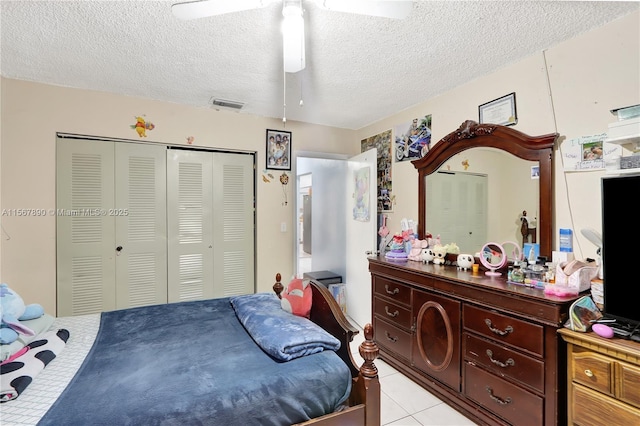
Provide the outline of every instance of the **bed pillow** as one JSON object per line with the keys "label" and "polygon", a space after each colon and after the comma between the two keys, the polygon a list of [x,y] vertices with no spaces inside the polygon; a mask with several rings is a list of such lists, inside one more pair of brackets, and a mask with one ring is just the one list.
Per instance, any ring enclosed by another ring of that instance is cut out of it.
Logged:
{"label": "bed pillow", "polygon": [[259,293],[247,295],[230,297],[230,302],[234,309],[238,318],[253,339],[267,354],[280,361],[289,361],[299,357],[316,353],[326,350],[337,351],[340,347],[340,341],[309,319],[290,314],[282,309],[278,297],[273,293]]}
{"label": "bed pillow", "polygon": [[305,280],[298,278],[294,278],[288,285],[282,294],[281,307],[286,311],[295,315],[307,318],[309,318],[312,305],[312,289],[309,280]]}

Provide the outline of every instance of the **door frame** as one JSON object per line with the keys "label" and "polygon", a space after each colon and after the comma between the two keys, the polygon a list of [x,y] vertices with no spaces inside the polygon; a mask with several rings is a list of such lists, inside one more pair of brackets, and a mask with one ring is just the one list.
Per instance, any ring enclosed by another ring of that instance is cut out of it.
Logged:
{"label": "door frame", "polygon": [[292,224],[294,224],[295,231],[291,242],[293,246],[293,275],[300,276],[299,267],[300,258],[299,253],[300,228],[298,224],[298,216],[299,212],[302,207],[299,203],[299,199],[298,195],[300,190],[299,186],[298,167],[298,158],[320,159],[337,160],[347,161],[350,157],[345,154],[337,154],[309,151],[298,151],[294,153],[292,164],[292,173],[295,178],[294,180],[294,188],[293,192],[295,195],[292,216]]}

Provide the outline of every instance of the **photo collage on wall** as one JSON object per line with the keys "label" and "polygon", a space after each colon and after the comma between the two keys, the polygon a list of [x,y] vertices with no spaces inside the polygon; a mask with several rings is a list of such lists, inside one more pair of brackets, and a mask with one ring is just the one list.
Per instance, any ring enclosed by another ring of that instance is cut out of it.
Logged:
{"label": "photo collage on wall", "polygon": [[392,212],[392,182],[391,169],[392,165],[391,142],[391,129],[381,133],[362,140],[361,143],[361,153],[373,148],[377,148],[377,213]]}

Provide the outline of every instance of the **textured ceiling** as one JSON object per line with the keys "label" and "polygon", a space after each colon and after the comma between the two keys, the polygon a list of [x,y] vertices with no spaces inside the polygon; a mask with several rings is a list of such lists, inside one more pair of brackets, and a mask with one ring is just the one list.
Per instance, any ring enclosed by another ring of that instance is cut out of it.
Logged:
{"label": "textured ceiling", "polygon": [[[178,20],[171,12],[171,1],[11,1],[1,0],[1,73],[4,77],[167,101],[199,107],[210,107],[212,97],[246,103],[240,113],[282,118],[285,91],[280,30],[281,6],[276,3],[265,8],[187,21]],[[307,68],[299,73],[286,75],[286,119],[352,129],[360,128],[570,38],[637,10],[640,2],[575,1],[416,1],[411,17],[400,21],[327,11],[308,0],[302,0],[305,11]]]}

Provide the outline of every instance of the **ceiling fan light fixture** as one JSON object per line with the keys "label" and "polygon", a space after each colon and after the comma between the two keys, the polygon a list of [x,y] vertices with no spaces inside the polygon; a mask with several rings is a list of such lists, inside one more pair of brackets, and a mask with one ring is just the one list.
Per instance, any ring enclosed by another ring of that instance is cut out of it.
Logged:
{"label": "ceiling fan light fixture", "polygon": [[305,68],[305,49],[304,22],[301,1],[289,1],[285,0],[282,13],[283,15],[282,29],[283,37],[283,47],[284,71],[290,73],[295,73]]}

